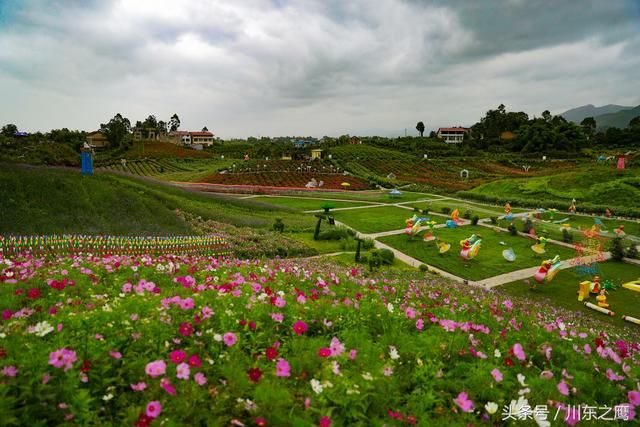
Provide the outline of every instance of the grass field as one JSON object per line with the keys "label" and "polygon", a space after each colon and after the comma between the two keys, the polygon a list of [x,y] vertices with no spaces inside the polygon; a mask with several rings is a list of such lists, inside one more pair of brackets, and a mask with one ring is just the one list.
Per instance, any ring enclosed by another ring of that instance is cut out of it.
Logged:
{"label": "grass field", "polygon": [[[405,220],[412,217],[414,213],[413,211],[392,206],[383,206],[381,207],[375,207],[368,209],[359,209],[331,212],[335,219],[355,229],[360,232],[368,234],[394,230],[403,229],[405,226]],[[438,221],[438,217],[434,217],[434,221]]]}
{"label": "grass field", "polygon": [[499,180],[478,186],[468,193],[473,194],[515,199],[526,198],[533,200],[548,200],[566,203],[567,209],[571,200],[575,198],[578,202],[578,208],[582,202],[613,207],[640,207],[640,172],[636,169],[628,169],[624,171],[616,171],[611,165],[605,166],[595,166],[591,165],[578,170],[549,176]]}
{"label": "grass field", "polygon": [[[424,242],[420,237],[410,240],[404,235],[387,236],[377,239],[412,257],[456,275],[471,280],[480,280],[504,273],[538,265],[545,259],[551,258],[557,254],[564,260],[575,257],[576,253],[571,249],[555,245],[547,244],[547,253],[541,256],[534,253],[530,248],[534,241],[520,236],[512,236],[505,232],[498,233],[490,228],[470,225],[452,229],[436,229],[433,234],[443,241],[451,244],[451,248],[447,253],[440,255],[434,242]],[[476,258],[468,261],[459,256],[460,249],[459,242],[474,233],[482,236],[482,245],[479,253]],[[517,259],[513,262],[507,262],[502,255],[502,251],[509,247],[513,248]],[[500,245],[501,240],[507,245]]]}
{"label": "grass field", "polygon": [[424,193],[406,192],[401,191],[402,195],[390,197],[389,192],[391,190],[371,190],[369,191],[334,192],[306,192],[294,191],[280,193],[283,195],[306,197],[319,197],[346,200],[352,200],[383,203],[397,203],[428,199],[434,197],[434,195]]}
{"label": "grass field", "polygon": [[370,203],[362,202],[334,201],[335,200],[323,200],[304,198],[271,197],[265,196],[261,196],[248,199],[272,205],[283,206],[304,211],[311,210],[319,210],[323,204],[330,204],[337,208],[344,208],[368,205]]}
{"label": "grass field", "polygon": [[[427,201],[407,204],[405,206],[417,207],[423,209],[428,208],[430,212],[442,213],[442,208],[448,208],[452,211],[458,208],[461,219],[468,208],[471,212],[471,217],[476,215],[480,218],[487,218],[487,217],[504,215],[504,210],[502,207],[486,205],[466,201],[446,199],[436,199]],[[527,211],[524,209],[515,209],[514,207],[513,212],[522,212]]]}
{"label": "grass field", "polygon": [[158,234],[182,234],[194,232],[173,212],[178,209],[209,219],[240,226],[271,227],[276,216],[283,218],[288,230],[312,230],[314,219],[273,205],[215,195],[191,192],[173,187],[121,176],[101,173],[85,178],[76,170],[58,170],[35,167],[25,168],[9,166],[0,169],[0,233],[34,233],[38,234],[61,233],[96,233],[129,235]]}
{"label": "grass field", "polygon": [[[610,317],[590,309],[577,300],[577,294],[579,283],[584,280],[592,280],[591,276],[578,276],[576,269],[569,269],[560,271],[551,283],[539,285],[534,289],[520,281],[518,281],[503,285],[498,288],[512,295],[526,298],[537,304],[562,307],[582,313],[586,316],[596,317],[601,320],[619,325],[633,325],[620,319],[620,315],[625,314],[633,317],[640,318],[640,293],[619,287],[622,283],[640,279],[640,266],[611,261],[599,264],[601,280],[612,280],[619,289],[610,291],[606,301],[611,305],[610,309],[616,313],[616,317]],[[590,297],[587,301],[596,304],[595,297]]]}

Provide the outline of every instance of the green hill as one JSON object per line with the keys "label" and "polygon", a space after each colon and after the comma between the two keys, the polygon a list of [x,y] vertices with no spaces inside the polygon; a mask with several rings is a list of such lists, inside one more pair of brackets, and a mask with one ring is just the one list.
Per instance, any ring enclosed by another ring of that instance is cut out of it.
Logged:
{"label": "green hill", "polygon": [[619,111],[615,113],[611,113],[600,115],[595,117],[596,123],[598,129],[604,129],[612,127],[620,128],[624,128],[628,127],[630,121],[634,118],[640,116],[640,105],[630,109]]}
{"label": "green hill", "polygon": [[209,194],[195,193],[149,181],[103,173],[84,178],[77,170],[1,165],[0,175],[0,233],[24,234],[29,233],[92,233],[131,235],[169,235],[195,233],[193,229],[176,214],[177,209],[208,219],[238,226],[248,226],[256,228],[267,228],[273,224],[274,210],[293,229],[310,227],[312,220],[262,203]]}

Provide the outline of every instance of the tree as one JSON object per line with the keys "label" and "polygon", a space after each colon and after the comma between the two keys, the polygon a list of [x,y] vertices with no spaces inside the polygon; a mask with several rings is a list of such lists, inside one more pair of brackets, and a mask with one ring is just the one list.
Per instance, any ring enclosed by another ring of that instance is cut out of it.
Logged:
{"label": "tree", "polygon": [[206,126],[202,128],[202,132],[208,132],[208,128]]}
{"label": "tree", "polygon": [[420,133],[420,135],[422,138],[425,130],[425,126],[423,122],[421,121],[417,123],[416,128]]}
{"label": "tree", "polygon": [[4,136],[11,137],[15,136],[16,132],[18,132],[18,127],[14,124],[6,124],[6,125],[2,127],[1,134]]}
{"label": "tree", "polygon": [[169,130],[173,132],[173,131],[177,131],[180,126],[181,123],[177,113],[174,113],[173,117],[172,115],[169,122]]}
{"label": "tree", "polygon": [[638,116],[630,120],[629,125],[629,127],[640,127],[640,116]]}
{"label": "tree", "polygon": [[128,143],[130,135],[129,134],[131,126],[130,121],[119,113],[118,112],[108,123],[100,125],[100,130],[105,133],[109,142],[112,147],[117,148],[125,146]]}
{"label": "tree", "polygon": [[592,117],[587,117],[582,120],[580,124],[587,138],[589,138],[593,135],[596,128],[596,120]]}
{"label": "tree", "polygon": [[551,122],[552,116],[549,110],[546,110],[542,112],[542,117],[545,121],[549,122],[550,120]]}

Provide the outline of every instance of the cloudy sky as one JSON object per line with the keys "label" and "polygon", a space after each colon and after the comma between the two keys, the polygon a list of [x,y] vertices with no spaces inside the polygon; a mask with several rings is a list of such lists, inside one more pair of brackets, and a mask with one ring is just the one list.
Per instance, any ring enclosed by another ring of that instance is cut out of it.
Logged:
{"label": "cloudy sky", "polygon": [[134,122],[152,114],[166,121],[176,111],[185,130],[198,130],[205,125],[220,137],[295,135],[386,135],[415,134],[415,122],[423,120],[428,130],[443,126],[474,124],[488,109],[504,103],[509,110],[522,110],[532,115],[548,109],[555,113],[584,104],[640,105],[640,0],[423,0],[0,0],[0,120],[28,131],[62,128],[93,130],[119,111]]}

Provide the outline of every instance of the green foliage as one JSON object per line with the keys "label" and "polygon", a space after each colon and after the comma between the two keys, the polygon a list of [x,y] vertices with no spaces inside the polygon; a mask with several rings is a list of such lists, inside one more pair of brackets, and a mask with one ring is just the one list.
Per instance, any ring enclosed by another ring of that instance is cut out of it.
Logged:
{"label": "green foliage", "polygon": [[107,123],[100,124],[100,130],[105,133],[111,147],[112,148],[118,148],[126,146],[131,142],[131,137],[130,132],[131,128],[131,124],[128,118],[123,117],[119,112]]}
{"label": "green foliage", "polygon": [[612,259],[618,261],[622,260],[625,254],[623,243],[621,237],[615,237],[612,241],[612,243],[610,249]]}
{"label": "green foliage", "polygon": [[498,217],[495,216],[491,216],[490,219],[492,225],[496,225],[498,221]]}
{"label": "green foliage", "polygon": [[425,126],[423,122],[421,121],[417,123],[416,128],[420,134],[420,137],[424,137],[423,136],[425,130]]}
{"label": "green foliage", "polygon": [[451,212],[451,208],[449,207],[442,207],[441,210],[442,213],[445,214],[449,214]]}
{"label": "green foliage", "polygon": [[389,249],[384,248],[379,250],[379,254],[383,264],[392,265],[395,258],[395,256],[394,252]]}
{"label": "green foliage", "polygon": [[479,221],[479,219],[480,219],[478,215],[474,215],[471,220],[471,224],[473,225],[477,225]]}
{"label": "green foliage", "polygon": [[562,238],[563,242],[568,243],[573,243],[573,235],[570,231],[565,228],[562,228]]}
{"label": "green foliage", "polygon": [[276,218],[274,223],[273,226],[274,231],[276,231],[282,233],[284,230],[285,226],[282,220],[282,218]]}
{"label": "green foliage", "polygon": [[636,244],[632,242],[627,249],[625,255],[628,258],[634,259],[638,259],[639,258],[638,254],[638,250]]}
{"label": "green foliage", "polygon": [[429,269],[427,265],[425,264],[420,264],[419,269],[419,271],[423,272],[427,272]]}
{"label": "green foliage", "polygon": [[335,226],[337,227],[332,227],[324,231],[319,233],[316,240],[339,240],[354,236],[355,232],[345,227]]}
{"label": "green foliage", "polygon": [[9,137],[13,137],[18,130],[18,127],[14,124],[7,124],[2,127],[2,128],[0,132],[3,136]]}
{"label": "green foliage", "polygon": [[519,235],[518,234],[516,226],[512,223],[507,227],[507,228],[510,234],[510,235],[515,236]]}
{"label": "green foliage", "polygon": [[529,233],[530,231],[533,227],[533,223],[531,219],[529,218],[527,218],[524,223],[522,231],[525,233]]}
{"label": "green foliage", "polygon": [[472,212],[471,210],[467,208],[464,213],[463,216],[463,218],[468,220],[471,219]]}

